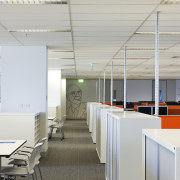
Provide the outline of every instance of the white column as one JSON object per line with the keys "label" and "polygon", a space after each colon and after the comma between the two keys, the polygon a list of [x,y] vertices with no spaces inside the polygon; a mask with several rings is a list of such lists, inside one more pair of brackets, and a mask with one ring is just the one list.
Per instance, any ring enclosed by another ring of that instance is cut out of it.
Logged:
{"label": "white column", "polygon": [[127,93],[126,86],[127,86],[126,83],[127,85],[126,78],[126,67],[127,53],[127,48],[125,45],[124,50],[124,109],[126,109],[127,96],[126,98]]}
{"label": "white column", "polygon": [[105,68],[104,70],[104,83],[103,96],[103,105],[105,102]]}
{"label": "white column", "polygon": [[156,32],[155,36],[156,40],[155,45],[156,49],[155,47],[155,115],[158,116],[159,114],[159,12],[157,12],[156,19]]}
{"label": "white column", "polygon": [[111,107],[113,104],[113,62],[112,60],[111,69]]}

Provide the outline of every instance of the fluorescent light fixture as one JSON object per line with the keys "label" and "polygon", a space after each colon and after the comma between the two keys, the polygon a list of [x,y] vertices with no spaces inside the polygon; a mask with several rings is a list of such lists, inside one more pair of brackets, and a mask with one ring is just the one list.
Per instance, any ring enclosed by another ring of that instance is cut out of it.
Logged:
{"label": "fluorescent light fixture", "polygon": [[63,59],[70,60],[74,60],[74,58],[60,58]]}
{"label": "fluorescent light fixture", "polygon": [[78,79],[78,83],[84,83],[84,79]]}
{"label": "fluorescent light fixture", "polygon": [[17,29],[15,30],[11,29],[13,30],[8,30],[9,32],[13,32],[28,33],[42,33],[57,32],[71,32],[71,30],[69,29],[61,30],[57,30],[53,29],[55,30],[51,29]]}
{"label": "fluorescent light fixture", "polygon": [[[127,50],[134,51],[154,51],[156,49],[154,48],[141,48],[131,47],[133,48],[130,47],[128,48],[127,49]],[[164,51],[168,49],[166,48],[160,48],[159,50],[160,50]]]}
{"label": "fluorescent light fixture", "polygon": [[[149,58],[127,58],[127,60],[149,60]],[[124,58],[112,58],[115,60],[124,60]]]}
{"label": "fluorescent light fixture", "polygon": [[31,4],[29,5],[38,4],[67,4],[67,1],[63,0],[0,0],[0,4],[4,4],[17,5],[27,5]]}
{"label": "fluorescent light fixture", "polygon": [[69,51],[57,50],[49,50],[52,52],[64,52],[62,53],[66,52],[64,53],[71,52],[73,53],[75,51]]}
{"label": "fluorescent light fixture", "polygon": [[[159,32],[160,35],[180,35],[180,32]],[[137,32],[134,34],[141,35],[155,35],[155,32]]]}
{"label": "fluorescent light fixture", "polygon": [[48,60],[61,60],[59,61],[64,60],[74,60],[74,58],[48,58]]}
{"label": "fluorescent light fixture", "polygon": [[163,3],[161,4],[180,4],[180,0],[165,0],[161,2]]}

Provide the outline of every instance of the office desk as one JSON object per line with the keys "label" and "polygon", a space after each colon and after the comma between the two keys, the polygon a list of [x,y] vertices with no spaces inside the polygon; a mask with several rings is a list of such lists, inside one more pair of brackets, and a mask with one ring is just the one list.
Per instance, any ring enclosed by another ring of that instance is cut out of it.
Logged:
{"label": "office desk", "polygon": [[50,117],[48,117],[48,120],[52,121],[55,120],[56,117],[54,116]]}
{"label": "office desk", "polygon": [[24,144],[26,143],[26,140],[0,140],[0,171],[1,169],[1,158],[4,157],[8,158],[16,151]]}

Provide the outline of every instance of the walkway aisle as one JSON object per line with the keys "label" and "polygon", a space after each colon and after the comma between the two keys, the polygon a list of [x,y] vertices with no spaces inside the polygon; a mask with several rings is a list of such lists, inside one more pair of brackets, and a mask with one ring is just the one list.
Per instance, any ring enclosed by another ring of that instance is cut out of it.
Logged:
{"label": "walkway aisle", "polygon": [[44,180],[105,180],[105,171],[104,164],[100,164],[95,148],[95,146],[92,142],[92,140],[86,124],[85,120],[67,120],[65,126],[65,140],[60,142],[59,133],[55,135],[49,142],[49,146],[48,157],[42,158],[41,163],[42,170],[44,178]]}

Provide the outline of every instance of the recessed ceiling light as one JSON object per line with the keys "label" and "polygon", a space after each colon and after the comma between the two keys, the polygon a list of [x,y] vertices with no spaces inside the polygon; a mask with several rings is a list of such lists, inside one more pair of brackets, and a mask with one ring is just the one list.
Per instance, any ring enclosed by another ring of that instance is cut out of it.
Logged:
{"label": "recessed ceiling light", "polygon": [[13,32],[28,33],[42,33],[57,32],[71,32],[71,30],[69,29],[61,30],[57,30],[53,29],[55,30],[51,29],[17,29],[15,30],[8,30],[9,32]]}
{"label": "recessed ceiling light", "polygon": [[31,4],[29,5],[38,4],[67,4],[67,1],[63,0],[0,0],[0,4],[9,4],[13,5],[11,4],[16,5],[24,5]]}
{"label": "recessed ceiling light", "polygon": [[[180,32],[159,32],[160,35],[180,35]],[[155,32],[137,32],[134,34],[141,35],[155,35]]]}

